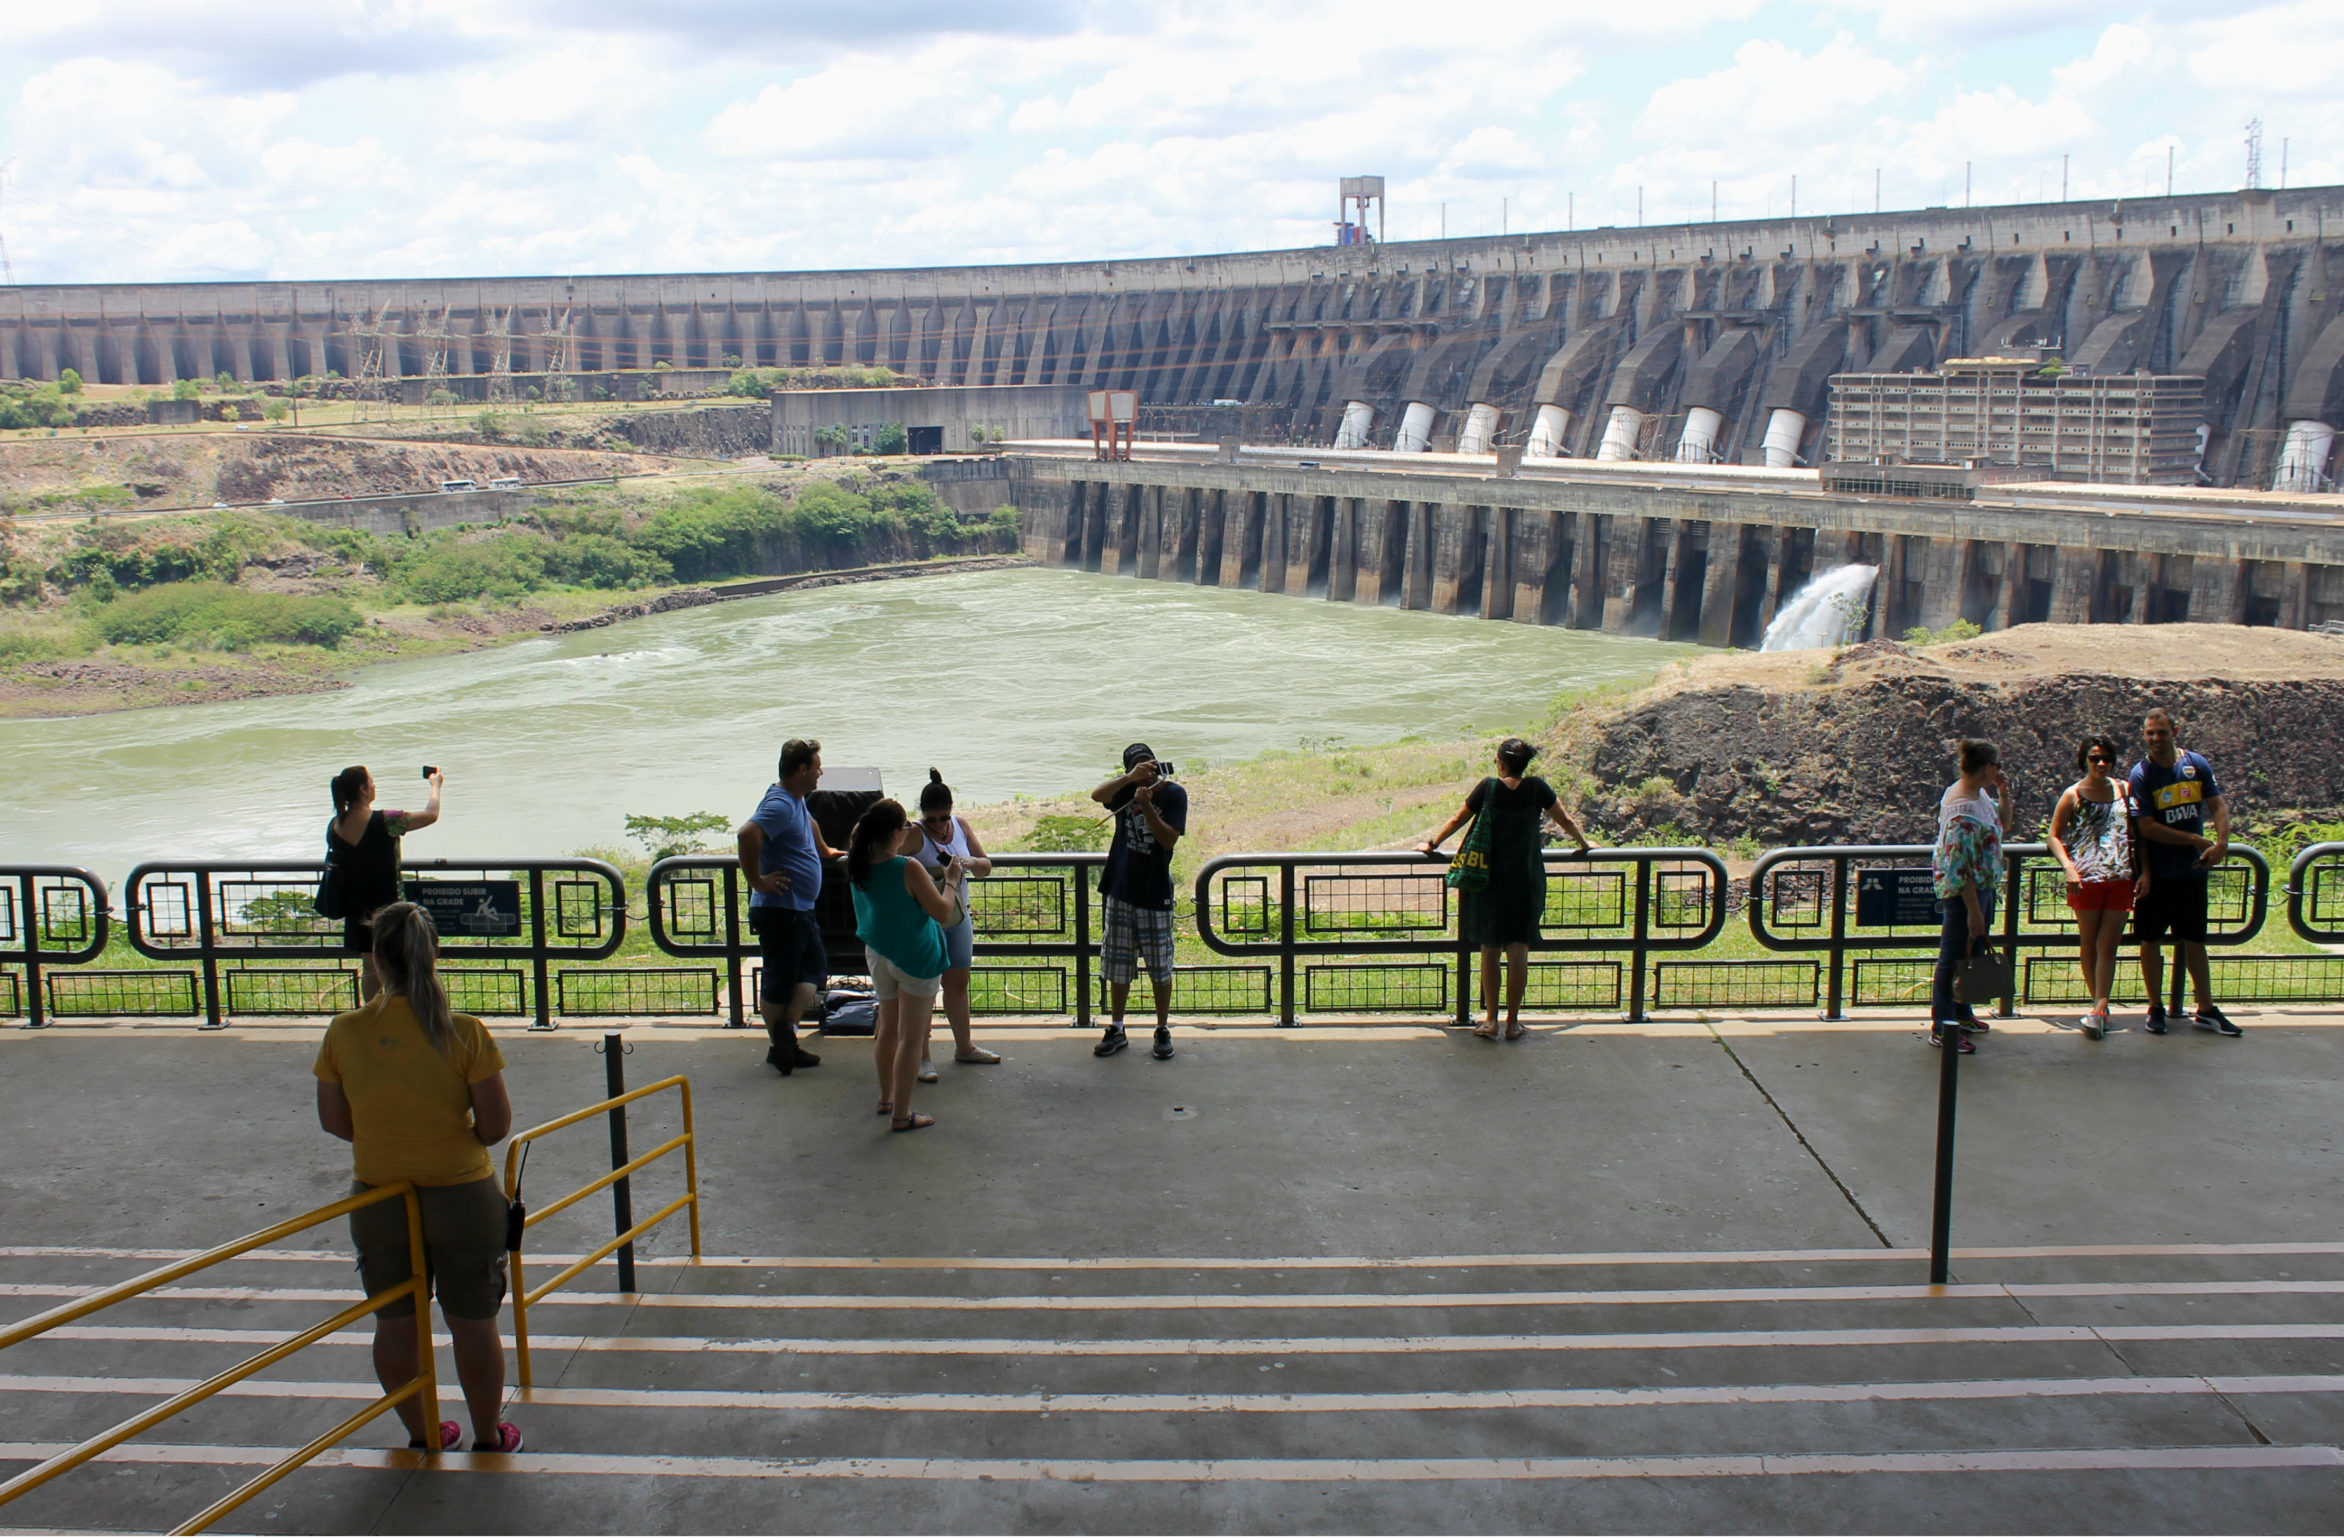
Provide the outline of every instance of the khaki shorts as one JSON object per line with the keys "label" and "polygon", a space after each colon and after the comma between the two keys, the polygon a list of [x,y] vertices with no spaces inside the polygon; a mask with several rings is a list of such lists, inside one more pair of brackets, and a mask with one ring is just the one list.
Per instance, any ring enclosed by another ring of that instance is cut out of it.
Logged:
{"label": "khaki shorts", "polygon": [[929,999],[936,997],[941,987],[941,976],[918,976],[904,970],[872,948],[866,945],[866,959],[878,1000],[892,1000],[903,994]]}
{"label": "khaki shorts", "polygon": [[[459,1185],[418,1188],[429,1277],[446,1318],[491,1321],[498,1316],[507,1288],[506,1255],[507,1203],[495,1178],[486,1177]],[[385,1200],[348,1215],[363,1286],[370,1297],[409,1280],[412,1274],[405,1200]],[[414,1298],[406,1295],[377,1310],[377,1318],[406,1318],[413,1314]],[[353,1181],[352,1196],[375,1188]]]}

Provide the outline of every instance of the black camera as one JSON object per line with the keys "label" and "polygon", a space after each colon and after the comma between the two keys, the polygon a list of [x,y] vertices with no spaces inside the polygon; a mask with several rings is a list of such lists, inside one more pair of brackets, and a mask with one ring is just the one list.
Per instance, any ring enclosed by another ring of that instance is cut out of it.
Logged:
{"label": "black camera", "polygon": [[1172,778],[1176,773],[1176,766],[1169,760],[1152,760],[1153,764],[1159,776],[1165,778]]}
{"label": "black camera", "polygon": [[438,772],[437,766],[426,765],[422,767],[422,778],[428,780]]}

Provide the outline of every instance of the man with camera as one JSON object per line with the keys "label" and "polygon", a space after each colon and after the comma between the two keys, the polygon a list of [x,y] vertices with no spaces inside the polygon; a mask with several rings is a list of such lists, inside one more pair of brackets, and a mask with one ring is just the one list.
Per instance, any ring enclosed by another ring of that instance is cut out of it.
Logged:
{"label": "man with camera", "polygon": [[1110,995],[1111,1021],[1093,1055],[1108,1058],[1127,1046],[1124,1020],[1129,989],[1143,961],[1153,986],[1157,1019],[1152,1054],[1159,1061],[1174,1056],[1169,1020],[1174,965],[1172,851],[1185,829],[1188,802],[1185,791],[1171,780],[1173,765],[1159,760],[1147,743],[1132,743],[1123,753],[1124,773],[1101,784],[1091,795],[1115,817],[1115,830],[1101,881],[1104,919],[1101,960]]}

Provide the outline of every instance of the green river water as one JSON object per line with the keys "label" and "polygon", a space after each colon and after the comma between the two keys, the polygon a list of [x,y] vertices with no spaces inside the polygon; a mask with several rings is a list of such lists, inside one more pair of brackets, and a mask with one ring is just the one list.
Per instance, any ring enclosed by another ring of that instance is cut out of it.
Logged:
{"label": "green river water", "polygon": [[422,763],[447,772],[444,822],[409,844],[409,855],[556,855],[590,844],[621,845],[626,813],[746,815],[771,779],[780,742],[796,734],[821,738],[828,765],[878,765],[892,793],[914,793],[930,763],[942,767],[964,805],[1083,788],[1114,771],[1122,744],[1140,737],[1180,765],[1231,761],[1316,740],[1362,744],[1523,723],[1563,689],[1649,675],[1684,647],[1584,633],[1053,570],[1018,569],[819,589],[710,606],[463,655],[363,668],[341,692],[0,724],[0,862],[69,862],[117,880],[141,859],[311,857],[321,849],[330,774],[346,763],[368,763],[392,807],[419,805]]}

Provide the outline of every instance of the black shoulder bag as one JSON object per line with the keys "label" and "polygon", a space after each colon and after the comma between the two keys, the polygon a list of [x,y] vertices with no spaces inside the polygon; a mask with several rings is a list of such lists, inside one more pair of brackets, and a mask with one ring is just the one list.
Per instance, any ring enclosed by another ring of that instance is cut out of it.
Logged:
{"label": "black shoulder bag", "polygon": [[347,915],[343,865],[335,856],[331,835],[329,831],[325,868],[313,898],[313,907],[319,916],[328,919],[344,919]]}

